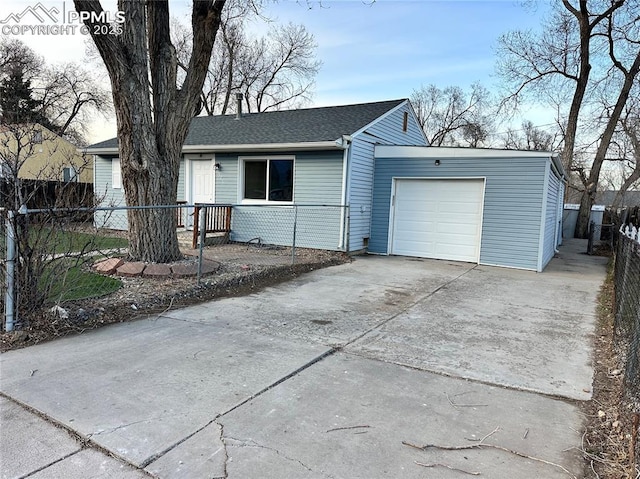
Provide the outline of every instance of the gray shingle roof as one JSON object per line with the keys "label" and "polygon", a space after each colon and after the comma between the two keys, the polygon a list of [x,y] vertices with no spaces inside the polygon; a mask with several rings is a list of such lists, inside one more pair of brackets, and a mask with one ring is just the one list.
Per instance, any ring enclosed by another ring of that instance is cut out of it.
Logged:
{"label": "gray shingle roof", "polygon": [[[195,117],[192,121],[185,145],[237,145],[331,141],[339,139],[343,135],[353,134],[376,119],[406,100],[403,99],[371,103],[256,113],[244,114],[240,120],[234,115]],[[117,137],[90,146],[89,148],[114,148],[118,146]]]}

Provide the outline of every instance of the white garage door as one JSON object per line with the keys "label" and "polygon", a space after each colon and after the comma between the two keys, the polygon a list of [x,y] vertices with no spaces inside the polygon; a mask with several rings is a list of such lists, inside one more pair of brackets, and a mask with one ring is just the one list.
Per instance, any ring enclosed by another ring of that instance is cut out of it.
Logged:
{"label": "white garage door", "polygon": [[391,237],[390,254],[473,262],[479,262],[484,183],[483,179],[456,179],[448,180],[400,179],[395,181],[395,193]]}

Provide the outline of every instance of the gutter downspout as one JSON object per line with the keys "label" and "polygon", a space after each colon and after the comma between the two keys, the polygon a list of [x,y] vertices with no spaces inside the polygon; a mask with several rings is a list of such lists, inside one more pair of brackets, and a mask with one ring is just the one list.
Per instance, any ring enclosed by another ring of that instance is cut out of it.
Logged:
{"label": "gutter downspout", "polygon": [[[554,161],[553,155],[550,159],[551,168],[553,172],[555,172],[559,179],[561,185],[563,186],[562,197],[559,196],[559,204],[556,213],[560,219],[556,218],[555,227],[554,250],[555,254],[559,254],[558,246],[562,244],[562,237],[564,202],[564,196],[566,193],[566,185],[569,183],[563,171],[562,174],[557,167]],[[558,244],[558,234],[560,234],[560,241]]]}
{"label": "gutter downspout", "polygon": [[348,253],[348,239],[347,241],[348,229],[346,223],[347,219],[348,201],[348,179],[350,167],[349,161],[350,159],[350,148],[352,141],[352,137],[349,135],[342,135],[341,139],[335,142],[340,142],[340,145],[343,149],[343,161],[342,184],[341,209],[340,231],[339,236],[340,240],[338,248]]}

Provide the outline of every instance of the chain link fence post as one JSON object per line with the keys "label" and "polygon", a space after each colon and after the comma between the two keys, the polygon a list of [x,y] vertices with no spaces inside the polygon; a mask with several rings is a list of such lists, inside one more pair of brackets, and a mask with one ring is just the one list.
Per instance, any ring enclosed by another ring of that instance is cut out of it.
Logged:
{"label": "chain link fence post", "polygon": [[5,331],[9,332],[14,330],[14,326],[16,322],[17,317],[15,305],[15,258],[16,254],[15,235],[14,223],[15,215],[14,211],[8,211],[6,222],[6,285],[5,308]]}
{"label": "chain link fence post", "polygon": [[297,227],[298,205],[294,205],[294,211],[293,228],[292,249],[292,253],[291,264],[294,265],[295,263],[296,241]]}
{"label": "chain link fence post", "polygon": [[201,206],[198,217],[194,220],[198,222],[199,228],[199,242],[198,249],[199,253],[198,260],[197,283],[199,285],[201,285],[202,268],[203,260],[203,252],[206,235],[206,229],[207,206]]}

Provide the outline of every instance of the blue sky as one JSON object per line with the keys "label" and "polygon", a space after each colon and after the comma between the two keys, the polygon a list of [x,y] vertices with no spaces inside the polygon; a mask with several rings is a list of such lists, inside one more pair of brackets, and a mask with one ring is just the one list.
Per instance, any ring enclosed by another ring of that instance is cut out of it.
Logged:
{"label": "blue sky", "polygon": [[[465,88],[477,80],[492,90],[498,80],[493,77],[496,41],[501,34],[512,29],[538,29],[547,3],[542,0],[526,8],[518,0],[378,0],[373,3],[366,0],[333,0],[312,1],[313,9],[307,9],[305,0],[281,0],[267,5],[267,15],[281,22],[303,23],[315,37],[318,44],[317,56],[324,63],[316,81],[316,88],[312,106],[355,103],[408,97],[413,89],[432,83],[438,86],[458,85]],[[85,36],[78,33],[74,35],[20,35],[20,39],[50,61],[82,61]],[[109,121],[97,120],[92,127],[91,141],[98,141],[115,135],[114,119]],[[0,6],[0,20],[12,13],[36,4],[37,0],[3,0]],[[189,1],[170,1],[175,16],[184,16],[188,10]],[[39,0],[44,7],[62,6],[62,0]],[[115,10],[116,1],[103,0],[104,9]],[[544,115],[533,112],[534,122],[545,123]],[[72,8],[72,0],[63,3],[67,9]],[[250,28],[263,29],[258,24]]]}
{"label": "blue sky", "polygon": [[489,87],[498,80],[493,77],[496,43],[499,35],[510,29],[538,29],[544,6],[542,2],[533,8],[523,8],[521,2],[510,0],[477,0],[419,1],[379,0],[372,4],[361,1],[328,1],[309,10],[292,1],[280,2],[270,7],[269,11],[280,20],[304,24],[315,36],[319,46],[318,55],[324,65],[317,78],[315,104],[322,105],[407,97],[415,87],[432,83],[440,86],[457,85],[466,87],[477,80]]}

